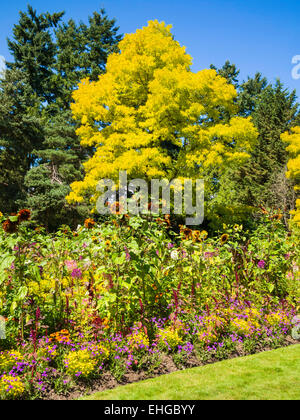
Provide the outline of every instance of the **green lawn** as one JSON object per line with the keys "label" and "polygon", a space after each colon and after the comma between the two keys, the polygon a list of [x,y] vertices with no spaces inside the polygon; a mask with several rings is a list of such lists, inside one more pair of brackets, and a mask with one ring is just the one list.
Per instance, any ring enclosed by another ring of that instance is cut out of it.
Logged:
{"label": "green lawn", "polygon": [[284,399],[300,400],[300,344],[245,357],[232,359],[204,366],[176,372],[140,382],[118,387],[112,390],[96,393],[83,399],[100,400],[203,400],[207,399],[238,400],[261,399],[267,400]]}

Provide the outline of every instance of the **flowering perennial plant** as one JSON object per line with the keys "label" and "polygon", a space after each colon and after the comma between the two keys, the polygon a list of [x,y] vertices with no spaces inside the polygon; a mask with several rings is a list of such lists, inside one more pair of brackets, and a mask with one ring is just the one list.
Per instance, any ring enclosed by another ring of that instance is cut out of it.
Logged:
{"label": "flowering perennial plant", "polygon": [[219,360],[237,354],[248,354],[264,347],[277,347],[286,343],[293,327],[292,321],[300,309],[298,237],[286,231],[281,220],[266,211],[254,232],[245,232],[242,226],[223,226],[223,231],[213,238],[206,231],[194,230],[181,226],[173,231],[171,217],[166,224],[148,217],[124,217],[115,213],[112,222],[79,226],[73,234],[64,228],[52,236],[19,224],[17,232],[0,231],[0,241],[3,257],[0,261],[1,269],[0,313],[5,318],[6,340],[0,340],[0,398],[45,398],[50,390],[65,393],[80,383],[86,383],[100,377],[104,371],[109,371],[119,379],[128,371],[142,369],[149,371],[160,364],[163,356],[172,357],[175,363],[183,365],[192,355],[194,360]]}

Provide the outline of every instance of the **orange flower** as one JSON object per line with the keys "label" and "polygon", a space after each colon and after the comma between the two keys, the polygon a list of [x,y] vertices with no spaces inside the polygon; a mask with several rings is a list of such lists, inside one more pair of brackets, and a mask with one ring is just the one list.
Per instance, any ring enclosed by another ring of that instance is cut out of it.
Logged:
{"label": "orange flower", "polygon": [[189,228],[184,228],[183,231],[183,235],[185,236],[185,240],[187,240],[192,239],[193,231]]}
{"label": "orange flower", "polygon": [[17,231],[18,223],[19,222],[11,222],[9,218],[2,223],[2,226],[5,232],[8,233],[15,233]]}
{"label": "orange flower", "polygon": [[192,237],[194,242],[202,242],[202,241],[201,237],[200,239],[201,233],[199,230],[196,230],[192,231]]}
{"label": "orange flower", "polygon": [[165,220],[165,221],[169,227],[171,226],[170,215],[171,214],[166,214],[164,218]]}
{"label": "orange flower", "polygon": [[63,330],[56,332],[50,335],[50,339],[48,340],[51,342],[54,340],[60,343],[69,342],[70,340],[70,334],[68,330]]}
{"label": "orange flower", "polygon": [[271,218],[271,219],[276,220],[281,220],[283,216],[281,213],[276,213],[278,214],[274,214]]}
{"label": "orange flower", "polygon": [[89,218],[87,218],[84,223],[84,226],[88,229],[92,229],[95,225],[95,221],[93,219]]}

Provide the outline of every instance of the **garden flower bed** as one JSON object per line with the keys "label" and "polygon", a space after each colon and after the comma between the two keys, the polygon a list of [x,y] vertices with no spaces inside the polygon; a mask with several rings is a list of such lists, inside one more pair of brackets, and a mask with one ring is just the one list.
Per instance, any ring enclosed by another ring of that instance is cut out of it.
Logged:
{"label": "garden flower bed", "polygon": [[[228,226],[216,237],[210,237],[206,231],[191,230],[182,226],[175,233],[170,217],[156,219],[117,215],[111,220],[96,224],[91,218],[74,232],[65,226],[55,235],[46,234],[42,229],[32,229],[19,219],[3,219],[3,230],[0,237],[2,253],[1,266],[1,312],[6,320],[6,340],[0,340],[0,398],[27,399],[70,398],[92,389],[102,389],[180,369],[297,343],[290,335],[299,309],[299,280],[297,238],[286,231],[279,218],[269,214],[262,217],[255,231],[246,233],[240,225]],[[13,230],[8,228],[8,220],[15,225]]]}

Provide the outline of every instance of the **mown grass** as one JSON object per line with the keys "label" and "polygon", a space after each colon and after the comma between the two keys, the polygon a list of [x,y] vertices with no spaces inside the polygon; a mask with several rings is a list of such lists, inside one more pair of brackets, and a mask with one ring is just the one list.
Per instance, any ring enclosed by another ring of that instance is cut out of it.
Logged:
{"label": "mown grass", "polygon": [[83,398],[91,400],[216,400],[296,400],[300,399],[300,344],[291,346],[244,357],[232,359],[204,366],[176,372],[140,382],[118,387],[114,389],[97,393]]}

